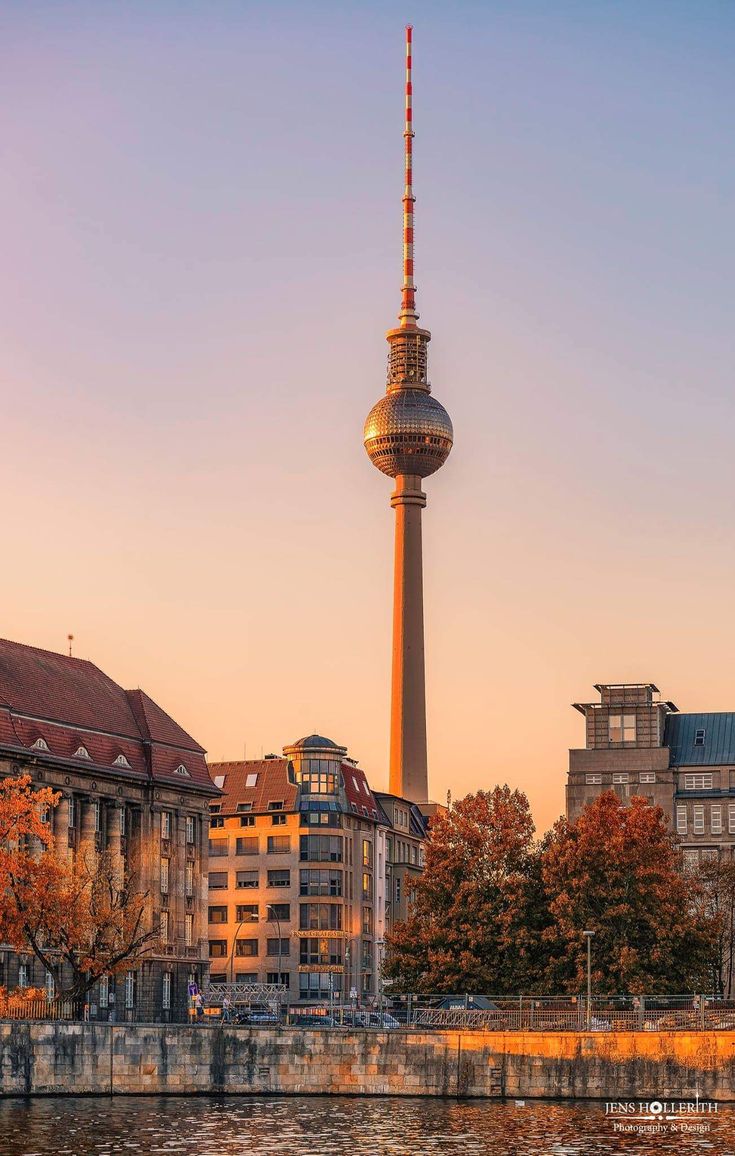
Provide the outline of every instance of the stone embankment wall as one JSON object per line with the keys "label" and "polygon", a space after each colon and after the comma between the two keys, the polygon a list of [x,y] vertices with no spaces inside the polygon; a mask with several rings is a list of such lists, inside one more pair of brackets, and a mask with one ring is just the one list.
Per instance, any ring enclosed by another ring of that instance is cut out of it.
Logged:
{"label": "stone embankment wall", "polygon": [[546,1098],[559,1097],[622,1100],[645,1098],[735,1100],[735,1032],[663,1033],[534,1033],[305,1030],[208,1026],[182,1027],[0,1022],[0,1092],[4,1095],[72,1093],[113,1093],[186,1094],[211,1093],[294,1094],[313,1093]]}

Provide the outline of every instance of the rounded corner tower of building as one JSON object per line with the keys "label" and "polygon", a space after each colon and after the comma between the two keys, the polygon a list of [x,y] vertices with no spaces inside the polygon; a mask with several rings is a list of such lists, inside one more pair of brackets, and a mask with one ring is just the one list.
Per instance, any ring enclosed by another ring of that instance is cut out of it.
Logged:
{"label": "rounded corner tower of building", "polygon": [[387,391],[371,410],[364,426],[364,446],[371,461],[381,472],[397,480],[391,502],[396,514],[390,765],[390,792],[420,804],[428,801],[424,650],[421,512],[427,501],[420,482],[442,467],[453,446],[453,427],[447,411],[431,394],[428,378],[428,344],[432,334],[419,326],[415,302],[414,265],[414,202],[412,174],[412,27],[406,27],[405,148],[405,185],[403,199],[403,283],[399,326],[386,333],[389,349]]}

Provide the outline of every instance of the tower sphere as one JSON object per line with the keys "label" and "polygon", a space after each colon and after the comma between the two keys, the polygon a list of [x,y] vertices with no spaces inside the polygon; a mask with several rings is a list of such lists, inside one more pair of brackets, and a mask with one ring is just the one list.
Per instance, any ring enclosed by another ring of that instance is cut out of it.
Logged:
{"label": "tower sphere", "polygon": [[447,411],[425,388],[400,388],[389,392],[377,402],[368,415],[364,429],[364,444],[371,462],[387,476],[412,475],[424,478],[436,472],[446,461],[453,444],[453,427]]}

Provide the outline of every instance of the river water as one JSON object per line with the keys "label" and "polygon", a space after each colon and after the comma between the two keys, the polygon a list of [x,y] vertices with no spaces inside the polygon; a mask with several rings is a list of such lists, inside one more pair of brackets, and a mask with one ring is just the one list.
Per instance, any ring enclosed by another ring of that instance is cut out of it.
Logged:
{"label": "river water", "polygon": [[467,1156],[490,1153],[494,1156],[599,1156],[603,1154],[695,1153],[701,1156],[735,1156],[735,1110],[724,1106],[706,1120],[707,1132],[680,1131],[649,1135],[616,1132],[603,1104],[437,1100],[412,1098],[248,1097],[196,1098],[146,1097],[86,1098],[72,1097],[0,1100],[0,1153],[4,1156],[76,1156],[143,1153],[191,1156],[233,1156],[239,1154],[275,1154],[286,1156]]}

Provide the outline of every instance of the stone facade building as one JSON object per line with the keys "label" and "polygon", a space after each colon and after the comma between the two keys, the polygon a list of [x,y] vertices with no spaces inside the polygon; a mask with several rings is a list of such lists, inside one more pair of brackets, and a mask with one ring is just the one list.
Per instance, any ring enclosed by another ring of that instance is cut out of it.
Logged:
{"label": "stone facade building", "polygon": [[681,714],[673,702],[660,699],[657,686],[650,684],[598,684],[595,688],[600,694],[600,702],[572,704],[586,717],[586,747],[570,751],[567,791],[567,815],[572,821],[604,790],[614,790],[624,802],[637,794],[662,807],[671,828],[679,835],[684,860],[693,865],[703,858],[731,855],[735,846],[735,712]]}
{"label": "stone facade building", "polygon": [[[95,986],[89,997],[92,1019],[180,1019],[186,1016],[188,981],[204,982],[208,968],[206,916],[207,829],[210,798],[219,794],[209,777],[203,749],[142,690],[125,691],[90,662],[12,642],[0,641],[0,776],[30,774],[34,784],[61,792],[61,801],[48,817],[57,848],[68,855],[110,852],[131,872],[137,888],[150,896],[149,926],[160,928],[160,939],[142,963]],[[21,955],[0,946],[0,982],[10,987],[37,986],[52,991],[52,978],[31,954]]]}
{"label": "stone facade building", "polygon": [[346,748],[313,734],[284,749],[284,757],[270,756],[262,760],[211,764],[210,771],[224,794],[211,804],[209,884],[209,947],[212,982],[285,983],[292,1003],[329,999],[372,1001],[379,993],[379,974],[384,933],[390,922],[406,916],[413,880],[422,868],[425,825],[418,807],[403,799],[373,792],[364,773],[348,755]]}

